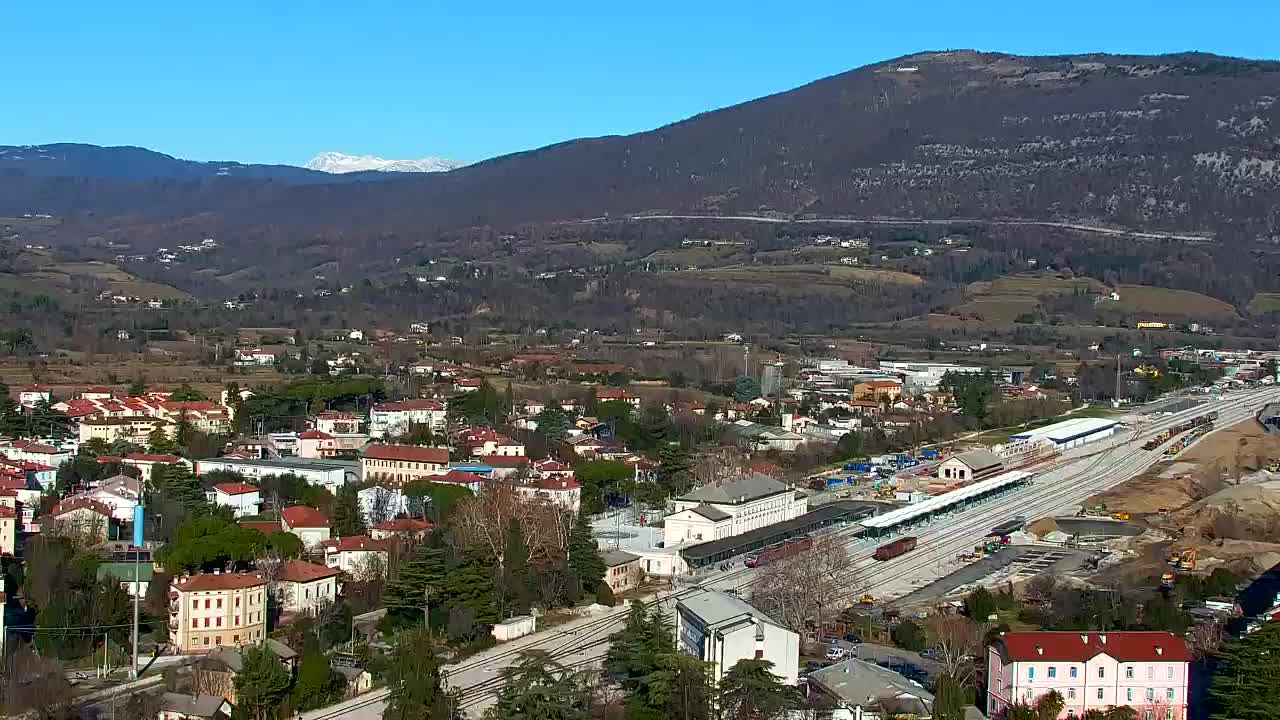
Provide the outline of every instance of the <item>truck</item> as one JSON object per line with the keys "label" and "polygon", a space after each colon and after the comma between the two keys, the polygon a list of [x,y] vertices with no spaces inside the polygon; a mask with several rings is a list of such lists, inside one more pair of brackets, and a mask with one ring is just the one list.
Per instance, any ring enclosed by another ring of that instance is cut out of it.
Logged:
{"label": "truck", "polygon": [[920,457],[925,460],[937,460],[940,456],[939,451],[934,449],[924,449],[920,451]]}
{"label": "truck", "polygon": [[897,557],[915,549],[917,545],[917,538],[913,536],[899,538],[879,547],[874,551],[873,558],[879,561],[886,561]]}
{"label": "truck", "polygon": [[867,473],[872,471],[872,466],[869,462],[859,461],[857,462],[851,462],[844,465],[843,470],[849,472]]}

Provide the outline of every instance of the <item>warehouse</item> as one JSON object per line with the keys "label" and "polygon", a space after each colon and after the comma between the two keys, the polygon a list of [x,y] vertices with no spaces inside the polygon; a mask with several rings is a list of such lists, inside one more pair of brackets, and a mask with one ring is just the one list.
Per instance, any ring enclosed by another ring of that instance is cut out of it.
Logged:
{"label": "warehouse", "polygon": [[1118,426],[1118,421],[1102,418],[1076,418],[1020,433],[1010,435],[1010,440],[1027,440],[1043,438],[1053,441],[1059,450],[1065,450],[1114,435]]}

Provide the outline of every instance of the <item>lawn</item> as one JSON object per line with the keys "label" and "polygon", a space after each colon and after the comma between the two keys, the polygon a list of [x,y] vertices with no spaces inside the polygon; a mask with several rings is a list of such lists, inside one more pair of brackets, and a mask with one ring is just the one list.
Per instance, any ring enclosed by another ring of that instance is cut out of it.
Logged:
{"label": "lawn", "polygon": [[837,265],[800,264],[771,266],[759,265],[746,266],[736,265],[702,270],[697,273],[709,279],[730,282],[769,285],[791,285],[839,287],[847,287],[854,282],[874,282],[913,285],[923,284],[924,280],[919,276],[898,271]]}
{"label": "lawn", "polygon": [[1123,285],[1119,287],[1120,301],[1113,303],[1107,303],[1108,307],[1118,308],[1125,311],[1154,316],[1176,316],[1219,319],[1224,320],[1237,318],[1238,314],[1235,307],[1224,301],[1191,291],[1135,285]]}
{"label": "lawn", "polygon": [[1271,312],[1280,312],[1280,293],[1257,293],[1250,302],[1248,306],[1249,312],[1256,314]]}

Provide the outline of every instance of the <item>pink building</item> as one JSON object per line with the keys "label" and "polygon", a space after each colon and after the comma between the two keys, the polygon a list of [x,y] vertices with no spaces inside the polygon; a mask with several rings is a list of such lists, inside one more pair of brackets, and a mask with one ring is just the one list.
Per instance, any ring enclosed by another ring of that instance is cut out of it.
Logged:
{"label": "pink building", "polygon": [[1060,718],[1081,717],[1087,710],[1126,705],[1136,709],[1139,720],[1182,720],[1186,717],[1190,654],[1182,638],[1167,632],[1006,632],[988,648],[988,717],[1004,717],[1009,706],[1018,702],[1032,704],[1041,696],[1052,690],[1058,691],[1066,702]]}

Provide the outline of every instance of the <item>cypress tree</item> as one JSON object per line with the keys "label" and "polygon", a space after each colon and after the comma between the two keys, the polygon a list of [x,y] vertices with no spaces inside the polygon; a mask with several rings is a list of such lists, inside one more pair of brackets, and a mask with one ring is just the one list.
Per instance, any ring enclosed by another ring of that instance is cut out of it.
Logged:
{"label": "cypress tree", "polygon": [[579,580],[579,595],[586,593],[594,593],[605,576],[606,568],[591,530],[591,526],[585,513],[579,513],[568,539],[568,560],[569,566]]}

